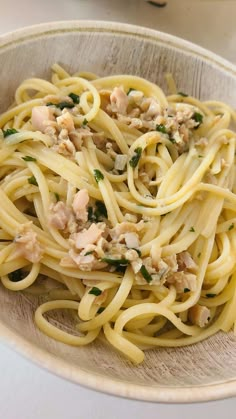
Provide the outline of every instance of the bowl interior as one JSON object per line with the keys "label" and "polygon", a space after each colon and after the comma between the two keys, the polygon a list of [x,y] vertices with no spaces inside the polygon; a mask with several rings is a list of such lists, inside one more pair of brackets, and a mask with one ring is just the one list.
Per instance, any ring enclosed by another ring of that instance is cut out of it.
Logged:
{"label": "bowl interior", "polygon": [[[174,38],[166,36],[150,31],[120,25],[67,23],[63,25],[58,24],[18,33],[18,36],[4,38],[0,50],[1,85],[0,111],[5,110],[12,100],[15,89],[23,79],[30,77],[38,77],[49,78],[51,65],[55,62],[59,62],[70,72],[86,70],[102,75],[125,73],[142,76],[158,84],[166,90],[164,74],[168,72],[172,73],[180,91],[187,92],[201,99],[220,99],[232,105],[236,105],[236,78],[233,68],[214,56]],[[193,346],[175,349],[159,349],[148,351],[143,365],[134,366],[101,340],[87,347],[75,348],[61,344],[48,338],[36,329],[33,320],[33,313],[38,303],[37,299],[21,293],[10,292],[0,287],[0,322],[10,331],[15,347],[24,352],[23,347],[27,346],[29,357],[57,373],[89,386],[114,393],[143,399],[167,401],[202,400],[214,397],[214,391],[208,394],[204,386],[236,381],[236,348],[234,335],[221,333],[203,342]],[[60,314],[52,320],[71,330],[70,319]],[[186,391],[191,388],[192,396]],[[221,391],[216,397],[224,396]],[[43,362],[42,353],[47,361]],[[2,334],[7,334],[2,327]],[[194,393],[194,387],[199,391]],[[183,388],[182,393],[176,393]],[[236,395],[236,383],[234,389]]]}

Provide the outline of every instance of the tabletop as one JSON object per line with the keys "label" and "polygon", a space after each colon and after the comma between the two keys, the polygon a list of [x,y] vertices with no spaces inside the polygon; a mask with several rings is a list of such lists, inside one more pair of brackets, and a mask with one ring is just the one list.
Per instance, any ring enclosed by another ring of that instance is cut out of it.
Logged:
{"label": "tabletop", "polygon": [[[160,8],[152,6],[144,0],[0,0],[1,18],[0,34],[24,26],[56,20],[79,19],[93,19],[125,22],[149,27],[176,35],[196,43],[211,50],[236,63],[235,45],[236,39],[235,19],[236,11],[236,0],[168,0],[166,7]],[[109,419],[128,418],[143,419],[147,417],[153,419],[158,417],[167,419],[188,418],[195,419],[201,417],[206,418],[212,416],[216,419],[221,419],[226,413],[228,419],[235,416],[236,399],[232,399],[195,405],[168,405],[148,403],[122,399],[102,394],[86,389],[57,377],[39,368],[4,346],[0,344],[0,419],[82,419],[86,417],[90,419]]]}

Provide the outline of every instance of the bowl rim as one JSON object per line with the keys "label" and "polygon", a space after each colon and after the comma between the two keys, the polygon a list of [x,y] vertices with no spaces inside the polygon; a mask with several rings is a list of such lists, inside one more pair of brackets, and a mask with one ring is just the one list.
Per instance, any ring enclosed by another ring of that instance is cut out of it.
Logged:
{"label": "bowl rim", "polygon": [[[236,379],[209,385],[181,387],[171,387],[161,386],[155,387],[122,382],[122,380],[114,379],[86,371],[79,367],[68,365],[66,361],[59,359],[45,350],[41,349],[9,328],[0,320],[0,341],[5,344],[29,360],[60,377],[75,383],[97,391],[104,392],[111,395],[133,399],[152,402],[173,403],[188,403],[209,401],[236,396]],[[5,50],[23,43],[30,40],[61,33],[78,32],[97,32],[110,33],[130,36],[142,39],[147,39],[185,52],[198,57],[228,73],[236,77],[236,66],[225,59],[208,50],[190,42],[166,33],[143,27],[116,22],[81,20],[68,20],[45,23],[29,26],[4,34],[0,36],[0,53]]]}

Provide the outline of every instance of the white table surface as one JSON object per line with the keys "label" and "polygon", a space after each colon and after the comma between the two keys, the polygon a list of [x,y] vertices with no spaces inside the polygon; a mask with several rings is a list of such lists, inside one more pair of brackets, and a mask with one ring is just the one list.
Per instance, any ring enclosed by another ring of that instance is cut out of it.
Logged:
{"label": "white table surface", "polygon": [[[148,417],[148,419],[160,418],[171,419],[199,418],[206,419],[210,417],[221,419],[226,415],[228,419],[235,417],[236,399],[193,405],[169,405],[145,403],[116,398],[91,391],[65,381],[37,367],[2,345],[0,345],[0,419],[108,419],[129,418],[142,419]],[[236,0],[169,0],[167,7],[160,9],[152,7],[143,0],[0,0],[0,34],[23,26],[55,20],[80,19],[94,19],[120,21],[146,26],[176,35],[197,43],[214,51],[236,63],[236,26],[235,22],[236,12]]]}

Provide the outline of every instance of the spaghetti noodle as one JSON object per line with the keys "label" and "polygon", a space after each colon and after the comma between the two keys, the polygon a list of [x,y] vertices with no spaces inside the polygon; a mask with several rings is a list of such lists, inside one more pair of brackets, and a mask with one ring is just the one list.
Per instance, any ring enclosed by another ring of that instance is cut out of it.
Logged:
{"label": "spaghetti noodle", "polygon": [[[175,347],[196,343],[221,330],[228,332],[236,323],[236,196],[235,157],[236,135],[231,126],[236,120],[235,112],[224,103],[213,101],[202,102],[182,92],[177,92],[173,80],[167,77],[173,93],[168,96],[156,85],[138,77],[124,75],[100,78],[91,73],[77,73],[72,76],[56,63],[52,69],[52,82],[36,78],[25,80],[16,91],[14,104],[0,116],[0,275],[3,286],[12,291],[22,291],[42,295],[45,301],[36,309],[35,322],[41,331],[52,338],[64,343],[77,346],[88,344],[104,333],[106,340],[135,364],[144,360],[144,350],[158,346]],[[56,326],[43,315],[50,310],[73,310],[76,322],[74,335]]]}

